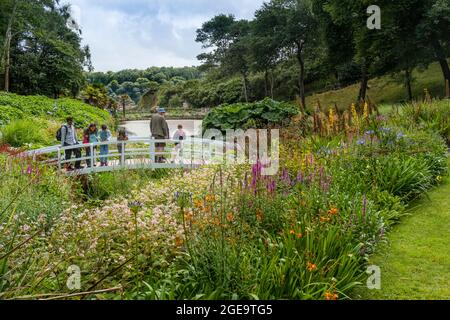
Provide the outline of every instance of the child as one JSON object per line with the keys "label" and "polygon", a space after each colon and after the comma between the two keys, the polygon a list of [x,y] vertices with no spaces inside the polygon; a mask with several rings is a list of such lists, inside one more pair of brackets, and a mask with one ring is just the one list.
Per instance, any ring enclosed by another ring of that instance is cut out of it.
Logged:
{"label": "child", "polygon": [[[109,145],[101,145],[100,148],[100,158],[101,166],[108,166],[108,157],[106,157],[109,153]],[[102,129],[99,134],[100,142],[105,142],[110,141],[111,137],[111,133],[108,129],[106,125],[102,125]]]}
{"label": "child", "polygon": [[121,157],[122,151],[122,145],[125,149],[125,144],[120,143],[121,141],[128,141],[129,139],[125,128],[120,128],[118,132],[118,134],[117,141],[120,142],[117,144],[117,148],[120,158],[120,163],[122,166],[122,155]]}
{"label": "child", "polygon": [[183,127],[180,123],[180,125],[178,125],[178,130],[174,133],[173,140],[176,141],[175,144],[175,148],[174,153],[172,159],[172,163],[175,162],[175,158],[181,156],[182,144],[183,141],[186,140],[186,134],[184,130],[183,131]]}
{"label": "child", "polygon": [[[178,141],[182,141],[186,139],[186,134],[184,130],[182,125],[178,125],[178,129],[175,133],[173,137],[173,140]],[[177,142],[174,144],[177,146],[181,143]]]}

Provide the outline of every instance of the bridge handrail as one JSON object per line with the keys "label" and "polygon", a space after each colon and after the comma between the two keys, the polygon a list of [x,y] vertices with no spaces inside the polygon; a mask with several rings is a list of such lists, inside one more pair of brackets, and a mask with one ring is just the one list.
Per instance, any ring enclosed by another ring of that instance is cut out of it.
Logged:
{"label": "bridge handrail", "polygon": [[[119,165],[108,166],[113,170],[116,168],[133,168],[140,165],[135,163],[130,165],[126,164],[126,160],[135,161],[151,160],[145,166],[152,169],[157,168],[174,168],[195,166],[194,160],[200,161],[200,164],[205,164],[205,148],[211,152],[206,152],[207,158],[218,157],[223,157],[226,153],[228,148],[234,151],[234,146],[228,145],[222,141],[208,140],[192,137],[182,141],[178,141],[171,139],[155,139],[152,137],[130,137],[130,139],[125,141],[114,139],[109,141],[90,143],[83,143],[67,146],[58,145],[35,150],[27,151],[26,155],[36,159],[45,155],[52,156],[56,153],[56,157],[42,162],[47,163],[56,163],[60,172],[63,168],[63,165],[70,163],[85,161],[95,165],[98,158],[103,158],[108,160],[118,158]],[[190,159],[179,158],[177,163],[174,162],[165,164],[156,162],[157,156],[174,156],[174,150],[178,153],[176,157],[188,155]],[[75,149],[83,150],[90,149],[90,153],[85,156],[77,157],[65,160],[65,151]],[[100,154],[96,151],[97,147],[106,146],[122,146],[120,152],[112,151],[108,150],[108,154]],[[99,171],[110,171],[103,168],[100,170],[92,166],[88,169],[82,170],[81,174]],[[156,143],[165,143],[166,147],[164,152],[156,152]],[[178,143],[181,145],[177,148],[170,148]],[[140,148],[135,146],[137,144],[143,144],[144,146]],[[131,144],[132,148],[125,148]],[[216,147],[211,151],[211,146]]]}

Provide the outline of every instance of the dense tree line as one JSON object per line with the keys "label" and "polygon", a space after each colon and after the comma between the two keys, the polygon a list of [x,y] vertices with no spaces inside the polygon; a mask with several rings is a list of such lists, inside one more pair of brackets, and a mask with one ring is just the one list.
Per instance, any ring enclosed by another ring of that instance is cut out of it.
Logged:
{"label": "dense tree line", "polygon": [[141,97],[150,91],[155,92],[163,86],[168,87],[176,86],[178,84],[194,79],[198,79],[202,77],[202,72],[197,69],[199,68],[191,67],[176,68],[170,67],[152,67],[145,70],[124,70],[116,72],[92,72],[87,74],[88,83],[98,86],[104,86],[112,99],[117,100],[120,96],[127,95],[135,104],[139,103]]}
{"label": "dense tree line", "polygon": [[238,20],[233,16],[221,14],[204,23],[198,31],[196,40],[209,50],[198,57],[203,63],[202,68],[223,76],[241,76],[242,97],[247,102],[253,94],[253,90],[259,91],[249,83],[250,74],[260,73],[264,74],[264,96],[273,96],[274,85],[273,72],[278,69],[288,70],[296,74],[296,80],[292,83],[296,93],[300,97],[301,105],[306,108],[305,97],[309,86],[318,81],[334,81],[336,88],[358,79],[361,84],[357,101],[366,100],[368,78],[389,73],[403,73],[409,98],[412,99],[411,82],[411,72],[414,67],[426,65],[433,61],[439,61],[442,69],[444,83],[450,81],[450,73],[447,59],[450,55],[450,0],[388,0],[376,1],[382,12],[382,29],[372,29],[367,27],[369,2],[362,0],[273,0],[262,5],[252,21]]}
{"label": "dense tree line", "polygon": [[106,86],[110,84],[112,81],[116,81],[120,84],[127,82],[135,83],[139,79],[145,79],[161,84],[167,81],[188,80],[201,78],[201,73],[197,68],[193,67],[173,68],[175,67],[151,67],[145,70],[128,69],[115,72],[111,71],[107,72],[92,72],[87,75],[89,82],[94,83],[100,83]]}
{"label": "dense tree line", "polygon": [[2,90],[25,94],[41,94],[51,96],[67,95],[76,96],[86,83],[83,69],[91,69],[89,47],[81,47],[81,32],[75,24],[70,24],[71,19],[68,5],[63,5],[57,0],[1,0],[0,5],[0,59],[1,63],[0,74],[0,85]]}
{"label": "dense tree line", "polygon": [[371,29],[367,27],[369,0],[273,0],[265,2],[251,20],[240,20],[231,15],[220,14],[205,22],[197,32],[196,39],[206,50],[197,57],[202,63],[201,67],[163,68],[152,67],[145,70],[124,70],[117,72],[92,72],[89,49],[80,45],[81,31],[66,22],[71,20],[68,8],[57,0],[1,0],[0,5],[0,85],[3,90],[24,94],[38,93],[50,96],[66,95],[79,96],[81,89],[84,100],[100,107],[133,102],[138,104],[147,93],[157,93],[160,105],[179,108],[186,103],[193,107],[212,107],[225,103],[257,101],[267,97],[279,100],[297,100],[306,109],[306,96],[314,92],[335,89],[359,82],[361,87],[354,102],[366,101],[369,78],[389,74],[400,77],[405,84],[405,92],[409,99],[413,99],[413,83],[412,70],[417,67],[423,68],[432,62],[438,61],[442,71],[444,86],[450,82],[449,62],[450,50],[450,0],[379,0],[375,2],[381,9],[381,29]]}
{"label": "dense tree line", "polygon": [[336,89],[359,82],[360,88],[355,103],[367,100],[368,83],[370,78],[390,74],[405,84],[405,96],[413,100],[413,83],[412,70],[417,67],[423,69],[433,62],[438,61],[442,71],[444,88],[450,80],[448,61],[450,51],[450,0],[381,0],[376,2],[381,10],[381,29],[368,29],[367,22],[371,14],[368,10],[370,3],[364,0],[272,0],[263,4],[251,21],[236,19],[233,15],[220,14],[205,22],[197,32],[196,41],[202,44],[206,51],[197,57],[202,63],[198,70],[205,71],[205,77],[200,80],[182,81],[174,84],[166,83],[159,88],[160,103],[169,106],[180,106],[184,101],[195,107],[211,107],[221,104],[261,100],[266,97],[282,100],[293,100],[297,98],[302,106],[306,107],[306,95],[315,92]]}

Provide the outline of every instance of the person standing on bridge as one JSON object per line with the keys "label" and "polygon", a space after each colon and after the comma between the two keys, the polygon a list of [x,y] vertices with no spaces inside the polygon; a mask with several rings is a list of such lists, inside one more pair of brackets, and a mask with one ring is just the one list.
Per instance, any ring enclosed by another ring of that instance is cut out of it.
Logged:
{"label": "person standing on bridge", "polygon": [[[151,117],[150,126],[151,135],[154,139],[159,140],[169,139],[170,134],[168,125],[165,119],[165,114],[166,112],[164,108],[158,108],[157,113]],[[159,153],[155,158],[156,163],[161,163],[165,162],[165,157],[160,153],[163,153],[166,145],[165,141],[155,143],[156,152]]]}
{"label": "person standing on bridge", "polygon": [[[100,158],[101,166],[108,166],[108,157],[107,157],[109,153],[109,145],[105,144],[107,145],[101,145],[100,148]],[[106,125],[102,125],[102,129],[99,134],[100,141],[103,142],[109,142],[112,136],[110,131]]]}
{"label": "person standing on bridge", "polygon": [[[123,161],[125,160],[125,143],[122,141],[127,141],[129,140],[127,132],[125,128],[120,128],[118,132],[117,141],[118,141],[117,148],[119,155],[119,161],[120,165],[123,165]],[[123,153],[123,158],[122,155],[122,151]]]}
{"label": "person standing on bridge", "polygon": [[[97,143],[99,140],[98,135],[98,131],[97,127],[95,123],[91,123],[84,133],[84,138],[83,142],[87,144],[93,143]],[[96,148],[96,147],[91,148],[89,145],[87,148],[86,146],[86,157],[88,158],[86,161],[88,167],[96,166],[95,154]],[[91,160],[91,149],[93,153],[94,153],[92,159],[93,157],[94,161]]]}
{"label": "person standing on bridge", "polygon": [[[76,131],[72,117],[69,117],[65,120],[68,122],[61,127],[61,143],[62,147],[71,147],[79,144]],[[80,148],[73,148],[65,150],[65,160],[68,161],[71,159],[73,153],[77,159],[81,158],[81,152]],[[75,163],[75,169],[81,169],[81,160],[77,160]],[[66,163],[66,170],[73,170],[72,164],[70,162]]]}

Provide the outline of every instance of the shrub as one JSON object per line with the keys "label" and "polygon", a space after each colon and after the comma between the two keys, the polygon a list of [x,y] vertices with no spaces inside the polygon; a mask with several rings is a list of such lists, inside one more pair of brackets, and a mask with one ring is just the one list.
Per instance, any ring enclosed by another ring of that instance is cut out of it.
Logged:
{"label": "shrub", "polygon": [[286,103],[277,102],[268,98],[267,99],[254,103],[239,103],[230,105],[226,104],[213,109],[207,115],[203,122],[203,129],[218,129],[222,131],[229,129],[243,129],[266,126],[269,124],[279,124],[298,114],[298,110],[293,105]]}
{"label": "shrub", "polygon": [[110,124],[112,120],[108,112],[104,110],[94,107],[77,100],[66,98],[56,100],[41,96],[23,96],[4,92],[0,92],[0,125],[9,123],[11,121],[24,118],[52,118],[62,123],[68,116],[72,116],[77,127],[85,127],[90,123],[94,122]]}
{"label": "shrub", "polygon": [[10,145],[14,147],[18,147],[27,146],[31,147],[34,146],[47,145],[50,143],[49,138],[46,134],[44,130],[46,123],[45,121],[22,119],[20,120],[15,120],[0,129],[2,136],[2,142]]}

